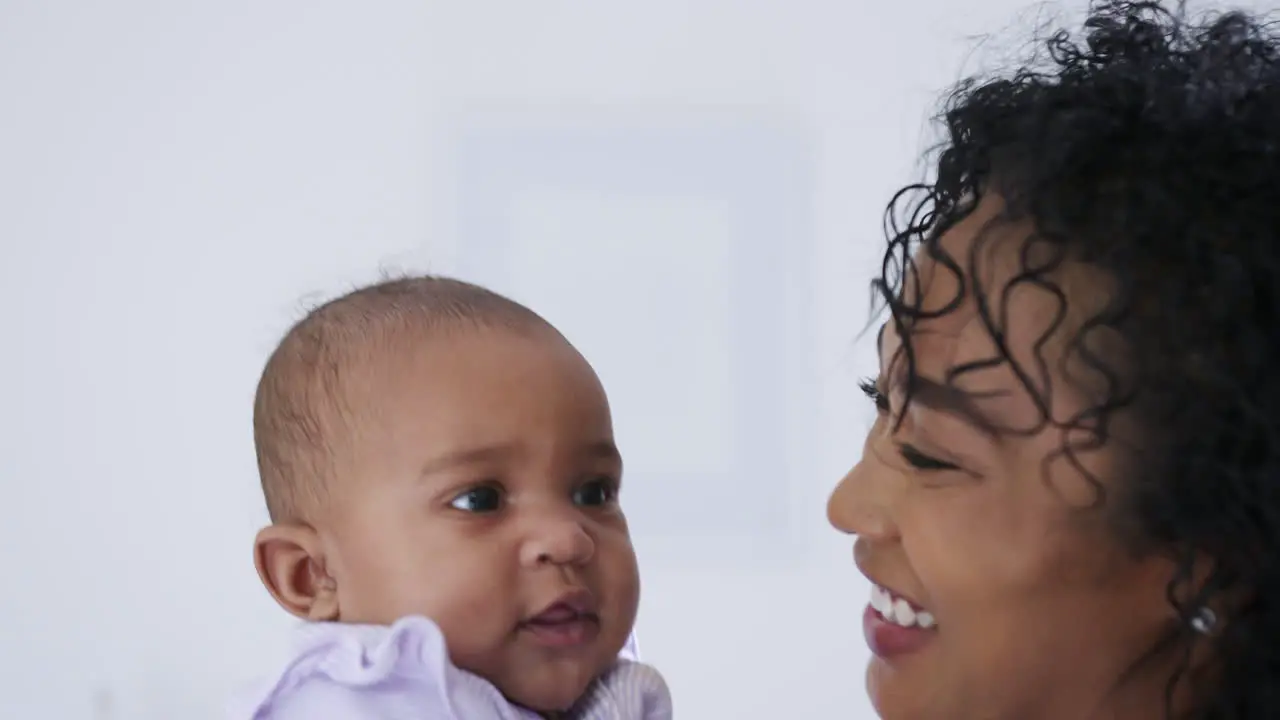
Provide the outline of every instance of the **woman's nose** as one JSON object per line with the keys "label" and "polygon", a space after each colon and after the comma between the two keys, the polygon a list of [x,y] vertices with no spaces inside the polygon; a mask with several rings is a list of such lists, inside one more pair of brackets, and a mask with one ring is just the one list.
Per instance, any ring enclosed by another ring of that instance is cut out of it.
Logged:
{"label": "woman's nose", "polygon": [[839,482],[830,496],[827,507],[828,520],[833,527],[845,533],[876,539],[891,537],[898,532],[892,518],[889,485],[893,479],[885,476],[893,472],[866,457],[871,452],[869,447],[863,457]]}

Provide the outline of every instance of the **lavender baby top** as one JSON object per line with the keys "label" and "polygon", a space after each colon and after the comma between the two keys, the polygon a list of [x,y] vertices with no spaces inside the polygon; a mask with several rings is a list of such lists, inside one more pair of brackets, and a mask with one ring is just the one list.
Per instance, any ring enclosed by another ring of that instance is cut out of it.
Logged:
{"label": "lavender baby top", "polygon": [[[454,666],[448,659],[444,638],[433,621],[410,616],[389,627],[319,623],[306,626],[284,671],[231,704],[228,720],[539,720],[539,715],[510,704],[490,682]],[[589,688],[574,716],[580,720],[671,720],[673,704],[665,682],[654,668],[629,659],[626,651],[615,666]]]}

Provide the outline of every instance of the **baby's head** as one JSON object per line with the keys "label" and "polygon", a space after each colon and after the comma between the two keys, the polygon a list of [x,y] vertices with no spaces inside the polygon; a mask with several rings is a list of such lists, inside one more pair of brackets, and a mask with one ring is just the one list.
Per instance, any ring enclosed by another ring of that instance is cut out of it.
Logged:
{"label": "baby's head", "polygon": [[454,663],[491,681],[512,701],[542,712],[566,709],[614,662],[633,626],[640,591],[636,561],[617,495],[622,470],[604,390],[587,362],[558,332],[528,308],[474,285],[436,276],[389,281],[351,293],[313,311],[287,334],[266,365],[255,399],[254,429],[260,472],[272,524],[257,535],[254,558],[263,583],[286,610],[308,620],[387,624],[407,615],[424,615],[440,625]]}

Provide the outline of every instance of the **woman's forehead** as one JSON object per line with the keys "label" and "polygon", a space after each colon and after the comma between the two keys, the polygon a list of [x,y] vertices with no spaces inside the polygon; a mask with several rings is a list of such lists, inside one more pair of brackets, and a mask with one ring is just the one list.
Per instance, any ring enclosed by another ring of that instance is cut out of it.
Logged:
{"label": "woman's forehead", "polygon": [[[986,366],[979,372],[985,386],[994,381],[1004,381],[1013,377],[1001,350],[973,307],[965,305],[943,316],[915,322],[908,328],[913,364],[912,370],[915,375],[943,382],[949,381],[957,369],[976,363]],[[907,371],[902,338],[896,325],[891,322],[882,326],[879,347],[882,370],[891,377]],[[960,385],[972,384],[974,371],[956,379]],[[991,359],[1000,360],[992,364]]]}
{"label": "woman's forehead", "polygon": [[[1020,345],[1063,345],[1051,336],[1066,337],[1079,327],[1082,319],[1101,309],[1111,295],[1101,273],[1069,258],[1061,244],[1043,240],[1030,219],[1010,219],[1001,216],[1006,207],[998,195],[986,194],[972,211],[931,243],[924,243],[914,252],[901,289],[902,303],[914,318],[905,322],[915,344],[917,335],[932,351],[967,350],[988,353],[996,348],[995,333],[1017,359]],[[886,358],[893,356],[889,345],[896,345],[895,332],[886,332],[880,344]]]}
{"label": "woman's forehead", "polygon": [[[912,258],[914,271],[907,273],[902,295],[907,319],[900,324],[892,321],[883,326],[878,341],[882,371],[888,376],[907,371],[900,332],[909,333],[913,374],[980,393],[1022,389],[1017,395],[1035,394],[1040,400],[1016,411],[1018,427],[1031,421],[1034,408],[1049,407],[1064,411],[1078,406],[1095,379],[1098,369],[1078,368],[1071,350],[1085,319],[1102,308],[1110,294],[1097,271],[1065,259],[1055,263],[1044,262],[1050,253],[1062,253],[1058,248],[1036,237],[1030,221],[1006,221],[998,216],[1003,203],[982,200],[970,215],[949,229],[933,244],[920,247]],[[1052,268],[1031,278],[1027,265]]]}

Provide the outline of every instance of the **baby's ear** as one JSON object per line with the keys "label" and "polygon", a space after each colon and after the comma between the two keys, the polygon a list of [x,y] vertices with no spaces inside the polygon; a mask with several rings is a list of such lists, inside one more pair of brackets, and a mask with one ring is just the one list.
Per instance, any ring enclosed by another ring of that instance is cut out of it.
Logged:
{"label": "baby's ear", "polygon": [[315,530],[305,525],[275,524],[262,529],[256,536],[254,549],[255,565],[261,580],[275,600],[287,611],[300,618],[313,621],[329,621],[338,619],[339,611],[336,583],[328,573],[322,544]]}

